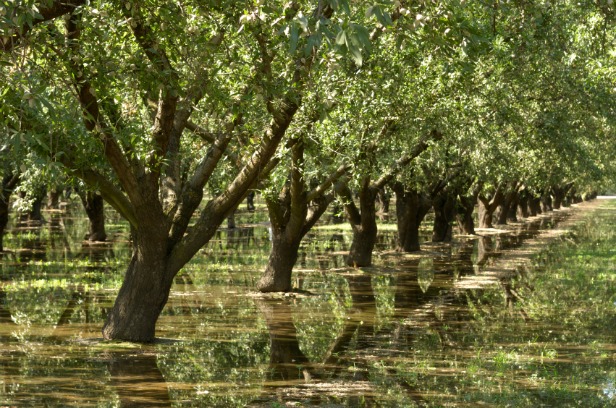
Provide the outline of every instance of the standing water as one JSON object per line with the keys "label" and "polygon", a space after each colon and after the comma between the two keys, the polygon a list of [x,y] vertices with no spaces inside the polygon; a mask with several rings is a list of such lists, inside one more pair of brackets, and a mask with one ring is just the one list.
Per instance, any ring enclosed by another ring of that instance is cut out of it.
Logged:
{"label": "standing water", "polygon": [[52,406],[279,407],[287,406],[368,407],[513,406],[603,407],[616,405],[616,201],[600,200],[509,226],[503,230],[479,230],[476,238],[460,238],[451,244],[425,244],[417,255],[392,252],[395,231],[387,224],[382,225],[375,267],[358,269],[345,267],[342,257],[350,244],[349,230],[322,226],[307,238],[294,273],[294,294],[260,296],[253,289],[264,267],[270,247],[266,225],[246,222],[231,230],[223,230],[177,277],[168,303],[158,323],[157,342],[146,345],[102,341],[99,331],[120,285],[129,254],[127,233],[121,223],[107,225],[113,243],[87,246],[80,239],[86,231],[83,219],[50,212],[43,226],[16,226],[5,239],[9,251],[2,254],[0,289],[0,407]]}

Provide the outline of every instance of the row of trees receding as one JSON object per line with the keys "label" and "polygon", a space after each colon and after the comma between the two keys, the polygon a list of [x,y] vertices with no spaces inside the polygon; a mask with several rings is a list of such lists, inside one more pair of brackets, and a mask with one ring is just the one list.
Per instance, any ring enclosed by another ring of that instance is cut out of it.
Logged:
{"label": "row of trees receding", "polygon": [[433,241],[449,240],[456,217],[464,233],[473,233],[472,210],[479,202],[479,227],[489,227],[494,217],[499,223],[560,206],[565,197],[577,197],[614,186],[614,8],[610,1],[493,2],[351,2],[344,0],[274,2],[126,1],[30,1],[0,4],[1,152],[3,186],[1,202],[6,203],[16,181],[61,174],[85,184],[91,193],[97,193],[130,223],[134,249],[119,295],[103,329],[104,338],[148,342],[154,338],[156,321],[166,302],[174,277],[212,236],[250,191],[261,190],[266,199],[273,232],[273,251],[258,288],[263,291],[290,291],[290,276],[301,240],[334,199],[341,203],[354,232],[348,265],[369,266],[376,235],[375,199],[386,185],[395,193],[400,251],[419,250],[417,227],[431,207],[435,214]]}

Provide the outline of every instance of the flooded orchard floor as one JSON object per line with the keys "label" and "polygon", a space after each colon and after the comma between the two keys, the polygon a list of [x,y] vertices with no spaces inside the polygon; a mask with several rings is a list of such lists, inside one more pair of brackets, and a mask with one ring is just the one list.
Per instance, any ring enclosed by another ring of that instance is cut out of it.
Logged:
{"label": "flooded orchard floor", "polygon": [[101,341],[100,328],[117,292],[128,258],[127,237],[121,224],[108,224],[112,244],[83,247],[84,220],[62,213],[48,213],[44,226],[16,227],[4,238],[9,252],[2,254],[0,292],[0,407],[45,406],[114,407],[123,406],[250,407],[319,406],[336,407],[513,406],[604,407],[616,405],[616,201],[599,200],[495,230],[478,230],[479,237],[459,237],[451,244],[425,244],[417,255],[394,253],[395,233],[393,225],[382,225],[374,268],[345,268],[342,256],[351,244],[348,229],[329,226],[318,227],[305,242],[294,275],[295,294],[264,296],[253,291],[270,249],[267,227],[247,216],[236,230],[223,230],[178,277],[158,326],[156,343],[143,345]]}

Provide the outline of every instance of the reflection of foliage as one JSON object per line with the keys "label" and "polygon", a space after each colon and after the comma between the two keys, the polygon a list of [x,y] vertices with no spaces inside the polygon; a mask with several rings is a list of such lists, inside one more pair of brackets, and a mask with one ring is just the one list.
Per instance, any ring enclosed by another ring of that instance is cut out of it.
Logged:
{"label": "reflection of foliage", "polygon": [[430,258],[424,258],[420,260],[418,268],[418,281],[421,288],[424,293],[428,290],[434,279],[434,275],[435,273],[433,265],[433,260]]}

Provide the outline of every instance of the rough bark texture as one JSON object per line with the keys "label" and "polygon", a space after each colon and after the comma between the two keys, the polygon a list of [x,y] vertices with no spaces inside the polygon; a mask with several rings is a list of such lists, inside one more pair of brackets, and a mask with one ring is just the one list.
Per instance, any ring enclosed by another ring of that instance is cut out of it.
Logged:
{"label": "rough bark texture", "polygon": [[482,194],[478,194],[478,206],[479,228],[493,228],[493,216],[496,209],[501,203],[504,197],[499,187],[493,194],[491,198],[487,197]]}
{"label": "rough bark texture", "polygon": [[142,226],[143,230],[133,234],[134,246],[132,258],[114,305],[108,315],[102,331],[105,339],[121,339],[139,342],[152,342],[155,336],[155,324],[165,304],[166,304],[175,273],[168,271],[167,266],[168,257],[166,245],[166,236],[162,236],[154,220],[153,225]]}
{"label": "rough bark texture", "polygon": [[[200,161],[191,166],[190,174],[181,174],[181,143],[192,112],[205,94],[205,82],[211,68],[206,62],[194,72],[175,68],[179,63],[167,54],[168,43],[160,41],[155,30],[149,26],[148,11],[138,2],[132,2],[130,7],[121,7],[125,18],[129,19],[137,55],[142,55],[153,80],[141,91],[156,89],[147,96],[154,99],[150,105],[151,121],[147,134],[142,135],[152,153],[143,158],[134,152],[134,147],[118,136],[122,128],[121,114],[116,115],[96,97],[96,83],[90,81],[91,74],[87,62],[82,59],[81,29],[84,25],[78,11],[66,19],[66,64],[73,89],[80,103],[85,128],[100,142],[100,154],[107,162],[113,174],[113,179],[92,169],[78,166],[68,146],[60,160],[89,186],[101,192],[107,202],[130,222],[133,239],[133,254],[120,291],[103,327],[103,336],[108,339],[148,342],[154,339],[156,321],[166,302],[174,276],[214,235],[231,211],[239,205],[248,191],[256,185],[266,170],[278,163],[274,156],[302,102],[303,85],[311,72],[313,57],[277,61],[286,57],[269,49],[268,37],[263,33],[254,33],[259,47],[253,77],[246,86],[245,92],[228,111],[241,113],[228,116],[214,135],[201,132],[208,147]],[[234,177],[219,194],[202,206],[204,188],[223,159],[231,141],[237,138],[237,127],[245,122],[242,113],[255,83],[268,84],[278,76],[271,67],[294,66],[294,71],[284,86],[267,88],[263,107],[269,116],[269,122],[260,134],[250,135],[256,141],[248,155],[237,157],[238,169]],[[313,17],[317,20],[331,18],[332,7],[319,7]],[[199,207],[199,217],[193,217]]]}
{"label": "rough bark texture", "polygon": [[[364,267],[372,265],[372,253],[377,239],[376,209],[375,200],[377,191],[366,183],[359,192],[360,214],[355,210],[355,214],[350,215],[349,218],[352,222],[353,237],[351,246],[346,261],[347,265],[354,267]],[[347,212],[354,211],[348,208]],[[350,207],[347,203],[346,208]],[[347,197],[351,194],[348,192]]]}
{"label": "rough bark texture", "polygon": [[86,191],[87,192],[80,191],[79,196],[83,205],[89,221],[89,231],[86,237],[87,240],[92,242],[99,241],[105,241],[107,237],[105,227],[104,200],[102,196],[94,192]]}
{"label": "rough bark texture", "polygon": [[552,198],[549,193],[543,193],[540,198],[541,208],[541,212],[544,213],[548,212],[553,211],[552,200]]}
{"label": "rough bark texture", "polygon": [[528,218],[530,214],[529,207],[530,200],[530,196],[527,190],[525,189],[518,194],[518,200],[517,213],[518,217],[523,218]]}
{"label": "rough bark texture", "polygon": [[540,197],[530,196],[528,203],[529,211],[529,215],[532,216],[536,216],[542,213],[541,205],[541,199]]}
{"label": "rough bark texture", "polygon": [[433,203],[435,216],[433,228],[432,242],[450,242],[452,239],[452,224],[455,217],[455,212],[456,208],[455,204],[455,200],[451,193],[446,190],[444,190],[434,198]]}
{"label": "rough bark texture", "polygon": [[291,290],[292,286],[292,271],[298,258],[299,249],[302,237],[292,237],[290,240],[282,231],[272,228],[272,246],[267,265],[263,274],[257,284],[257,289],[262,292],[287,292]]}
{"label": "rough bark texture", "polygon": [[432,203],[426,194],[420,194],[416,189],[409,189],[405,191],[404,186],[400,183],[393,183],[392,188],[396,196],[397,232],[398,230],[397,243],[397,247],[399,251],[408,252],[420,251],[419,232],[419,227],[425,216],[432,206]]}
{"label": "rough bark texture", "polygon": [[467,235],[474,235],[475,233],[473,214],[475,206],[477,200],[476,196],[458,196],[458,207],[456,213],[456,220],[458,225],[459,233]]}

